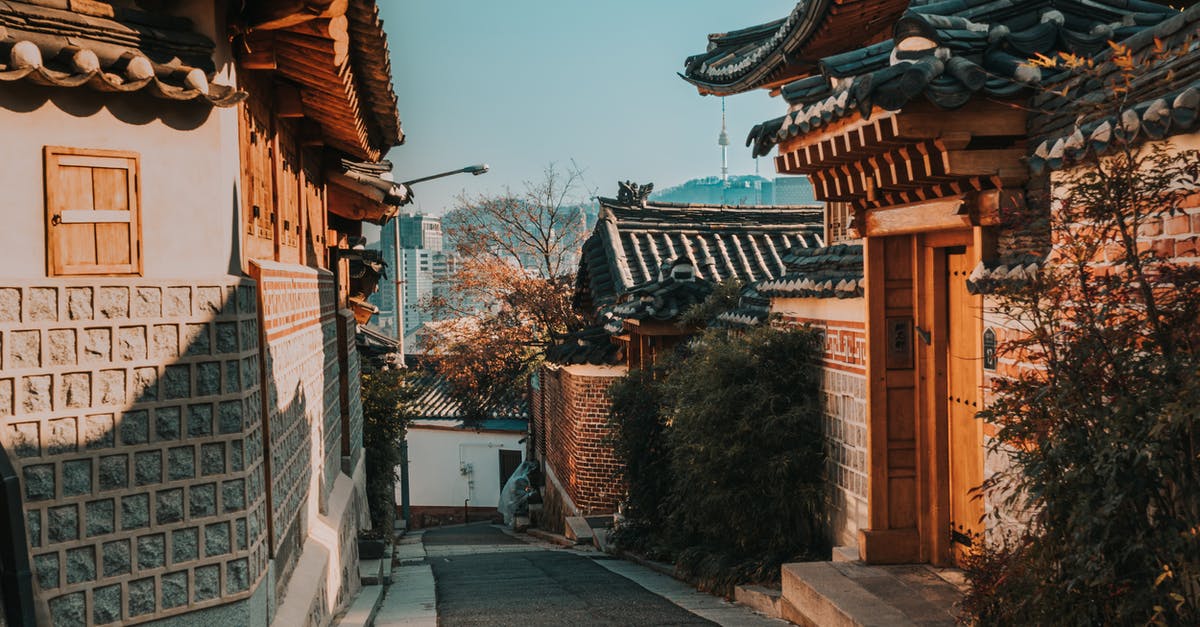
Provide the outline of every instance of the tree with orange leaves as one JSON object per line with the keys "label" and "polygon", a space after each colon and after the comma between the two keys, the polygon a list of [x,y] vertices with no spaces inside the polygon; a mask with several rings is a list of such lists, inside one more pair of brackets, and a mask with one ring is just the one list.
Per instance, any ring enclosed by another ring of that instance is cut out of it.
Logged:
{"label": "tree with orange leaves", "polygon": [[586,219],[579,203],[583,172],[573,166],[563,171],[550,164],[537,182],[526,182],[523,191],[508,190],[496,196],[459,196],[457,207],[446,215],[442,225],[459,261],[448,285],[424,304],[440,321],[431,325],[419,340],[439,374],[451,384],[468,420],[476,421],[509,411],[525,396],[527,380],[553,339],[579,327],[581,323],[570,302],[579,250],[587,233]]}

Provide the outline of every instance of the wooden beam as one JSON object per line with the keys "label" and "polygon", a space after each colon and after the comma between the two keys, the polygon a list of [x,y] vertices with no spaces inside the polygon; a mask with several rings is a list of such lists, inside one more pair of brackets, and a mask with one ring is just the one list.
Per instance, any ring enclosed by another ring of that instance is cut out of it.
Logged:
{"label": "wooden beam", "polygon": [[909,234],[921,232],[971,227],[970,217],[959,212],[966,200],[962,195],[872,210],[867,212],[864,236],[874,237]]}
{"label": "wooden beam", "polygon": [[250,30],[274,30],[287,28],[316,19],[326,19],[344,16],[350,0],[277,0],[273,1],[249,3],[245,18]]}
{"label": "wooden beam", "polygon": [[240,67],[246,70],[274,70],[278,67],[275,53],[275,42],[273,33],[251,33],[242,37],[237,48],[237,56]]}
{"label": "wooden beam", "polygon": [[304,114],[302,96],[300,89],[293,84],[281,82],[276,82],[274,86],[275,102],[275,112],[278,117],[283,118],[304,118]]}
{"label": "wooden beam", "polygon": [[1026,152],[1020,148],[1010,149],[962,150],[950,150],[945,152],[947,174],[960,177],[973,176],[997,176],[1005,185],[1017,185],[1023,183],[1028,177],[1028,169],[1021,159]]}

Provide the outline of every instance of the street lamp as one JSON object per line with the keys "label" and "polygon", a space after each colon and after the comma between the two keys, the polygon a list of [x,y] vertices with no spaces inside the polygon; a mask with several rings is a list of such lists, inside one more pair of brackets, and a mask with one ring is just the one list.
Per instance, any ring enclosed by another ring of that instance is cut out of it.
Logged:
{"label": "street lamp", "polygon": [[444,172],[403,182],[402,185],[410,185],[447,176],[463,173],[469,173],[476,176],[483,174],[489,171],[489,167],[486,163],[467,166],[459,169]]}
{"label": "street lamp", "polygon": [[[404,283],[400,242],[399,214],[394,219],[394,238],[393,247],[395,259],[395,307],[394,312],[397,338],[400,344],[401,363],[403,363],[404,349],[403,345],[405,332],[403,317],[402,284]],[[485,163],[473,165],[428,176],[412,179],[398,184],[402,186],[410,186],[414,184],[448,176],[468,173],[476,176],[489,172],[489,166]]]}

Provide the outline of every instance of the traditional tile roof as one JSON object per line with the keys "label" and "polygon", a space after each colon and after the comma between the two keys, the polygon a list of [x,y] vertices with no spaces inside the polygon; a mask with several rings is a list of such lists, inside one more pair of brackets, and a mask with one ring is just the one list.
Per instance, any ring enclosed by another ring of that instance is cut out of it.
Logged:
{"label": "traditional tile roof", "polygon": [[392,80],[387,40],[375,0],[307,0],[301,4],[263,1],[244,4],[241,16],[243,32],[235,44],[244,65],[254,62],[256,69],[269,69],[299,88],[305,117],[319,124],[321,135],[328,145],[358,159],[376,161],[390,148],[404,142]]}
{"label": "traditional tile roof", "polygon": [[769,297],[852,298],[862,297],[864,292],[863,265],[863,252],[861,244],[838,244],[830,247],[810,249],[795,249],[786,257],[787,273],[778,278],[757,283],[758,292]]}
{"label": "traditional tile roof", "polygon": [[[849,41],[861,42],[875,35],[882,27],[899,16],[907,4],[907,0],[801,0],[786,18],[730,32],[710,35],[706,52],[686,58],[684,71],[680,76],[697,87],[702,94],[727,95],[743,92],[769,85],[797,74],[811,72],[814,68],[814,60],[834,52]],[[836,18],[840,15],[857,15],[870,16],[867,24]]]}
{"label": "traditional tile roof", "polygon": [[[1033,134],[1042,138],[1035,146],[1028,162],[1035,173],[1059,168],[1077,161],[1089,154],[1102,155],[1119,146],[1197,130],[1200,117],[1200,4],[1120,42],[1138,60],[1137,68],[1123,98],[1129,104],[1117,112],[1112,107],[1106,83],[1109,78],[1123,81],[1118,65],[1112,61],[1111,51],[1098,56],[1098,75],[1073,78],[1036,96],[1032,102],[1037,113],[1032,120]],[[1163,52],[1154,52],[1160,44]],[[1065,90],[1071,100],[1061,94]]]}
{"label": "traditional tile roof", "polygon": [[818,64],[820,75],[804,77],[782,86],[781,93],[791,105],[788,114],[754,126],[746,140],[755,156],[766,154],[776,143],[856,113],[868,118],[876,107],[895,112],[920,95],[946,110],[963,106],[977,93],[1000,97],[1020,96],[1028,86],[1045,84],[1062,79],[1062,71],[1034,67],[1025,61],[1038,55],[1052,56],[1061,51],[1089,57],[1108,49],[1108,41],[1130,37],[1178,15],[1177,10],[1142,0],[913,0],[894,26],[891,40],[822,58]]}
{"label": "traditional tile roof", "polygon": [[609,332],[602,326],[595,326],[569,334],[566,338],[547,349],[546,358],[548,362],[563,365],[589,364],[594,365],[617,365],[624,361],[624,352],[620,345],[614,342]]}
{"label": "traditional tile roof", "polygon": [[696,278],[716,283],[732,277],[748,282],[774,277],[784,273],[783,255],[795,246],[816,247],[823,245],[822,209],[818,206],[748,207],[716,206],[650,202],[643,205],[631,206],[601,197],[601,212],[594,231],[584,243],[575,291],[575,307],[591,312],[599,308],[616,304],[620,298],[636,287],[658,279],[664,262],[684,257],[694,264]]}
{"label": "traditional tile roof", "polygon": [[1013,286],[1023,284],[1037,275],[1044,261],[1042,257],[1025,254],[1000,259],[980,262],[968,277],[967,282],[968,291],[973,294],[986,294],[994,292],[999,286]]}
{"label": "traditional tile roof", "polygon": [[350,181],[365,187],[365,194],[384,204],[397,207],[412,203],[412,191],[409,186],[394,181],[392,174],[393,165],[390,161],[370,162],[361,162],[348,159],[340,159],[336,172]]}
{"label": "traditional tile roof", "polygon": [[[426,370],[406,383],[417,393],[415,399],[407,404],[406,408],[415,419],[436,420],[460,420],[464,418],[461,401],[457,399],[448,381],[434,372]],[[502,402],[495,402],[482,409],[484,414],[489,420],[528,420],[530,415],[527,400],[523,398],[517,400],[506,400]]]}
{"label": "traditional tile roof", "polygon": [[166,100],[202,102],[221,107],[234,106],[247,95],[233,87],[211,83],[215,73],[213,60],[214,42],[195,31],[188,19],[112,6],[110,16],[88,15],[63,8],[68,3],[33,0],[27,2],[0,1],[0,49],[8,52],[0,61],[0,82],[26,81],[58,87],[88,87],[97,91],[117,93],[143,91]]}
{"label": "traditional tile roof", "polygon": [[763,324],[769,319],[770,311],[770,299],[759,291],[757,287],[760,284],[751,284],[744,287],[740,295],[738,307],[728,311],[722,312],[711,322],[710,326],[721,328],[744,328],[757,326]]}
{"label": "traditional tile roof", "polygon": [[673,321],[690,307],[701,303],[713,293],[714,285],[711,281],[696,277],[696,269],[688,257],[680,257],[663,264],[655,279],[631,288],[620,303],[604,313],[609,319],[604,328],[611,333],[622,332],[625,320],[649,321]]}

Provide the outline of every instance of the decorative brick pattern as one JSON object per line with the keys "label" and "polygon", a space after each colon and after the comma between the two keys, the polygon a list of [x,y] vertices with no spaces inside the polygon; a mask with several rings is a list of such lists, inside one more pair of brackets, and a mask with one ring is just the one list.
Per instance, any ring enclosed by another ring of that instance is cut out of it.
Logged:
{"label": "decorative brick pattern", "polygon": [[837,543],[850,544],[855,543],[858,527],[866,525],[867,473],[866,355],[865,326],[858,322],[810,319],[792,315],[785,315],[776,323],[783,326],[811,326],[822,331],[824,335],[821,388],[824,433],[826,438],[827,476],[833,510],[831,517],[833,538]]}
{"label": "decorative brick pattern", "polygon": [[617,373],[611,376],[591,376],[572,373],[569,367],[553,369],[543,367],[540,376],[541,393],[535,407],[535,427],[542,435],[539,441],[543,458],[549,464],[576,506],[585,514],[613,512],[624,490],[620,478],[621,465],[606,440],[609,432],[607,424],[611,405],[608,390]]}
{"label": "decorative brick pattern", "polygon": [[[136,623],[248,597],[266,570],[267,552],[257,334],[240,335],[240,328],[255,329],[256,305],[254,282],[227,278],[210,283],[185,284],[131,279],[48,280],[0,288],[0,439],[18,467],[22,482],[29,544],[42,611],[56,625]],[[201,591],[206,572],[219,582],[210,595]]]}
{"label": "decorative brick pattern", "polygon": [[[272,546],[277,553],[287,544],[302,543],[307,531],[304,527],[305,504],[310,496],[316,496],[323,510],[340,465],[341,439],[341,409],[336,385],[340,375],[337,353],[336,298],[333,275],[327,271],[300,266],[255,260],[251,262],[251,272],[260,285],[261,329],[265,341],[264,350],[267,436],[270,450]],[[309,487],[315,469],[320,469],[317,494],[311,495]],[[299,556],[290,547],[282,552],[287,562]],[[288,572],[290,564],[276,564],[280,572]]]}

